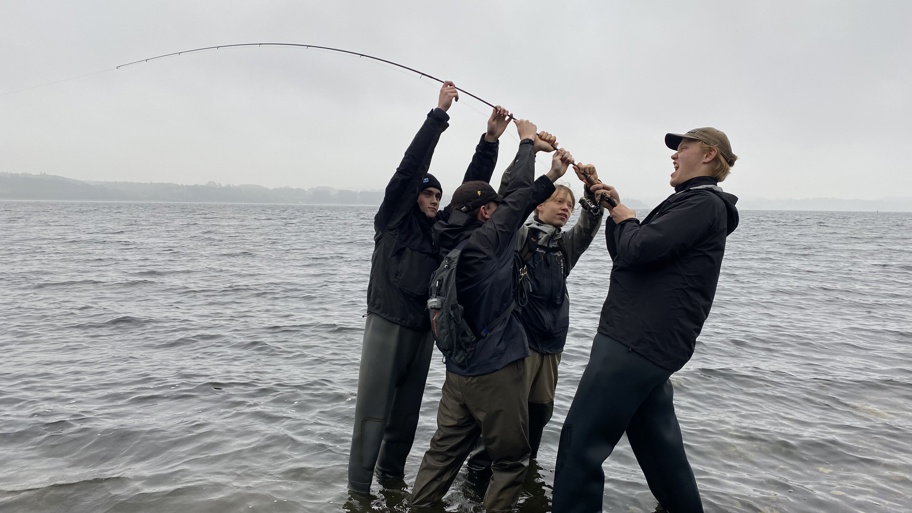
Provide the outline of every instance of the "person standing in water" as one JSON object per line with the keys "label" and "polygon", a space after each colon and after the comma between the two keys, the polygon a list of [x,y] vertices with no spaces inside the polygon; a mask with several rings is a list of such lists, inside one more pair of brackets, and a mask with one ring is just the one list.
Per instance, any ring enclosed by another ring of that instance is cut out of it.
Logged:
{"label": "person standing in water", "polygon": [[[601,225],[604,210],[597,205],[593,210],[583,209],[576,224],[568,232],[561,231],[572,215],[576,200],[573,192],[567,185],[555,184],[555,190],[549,198],[535,207],[532,218],[518,232],[516,249],[524,269],[521,273],[529,287],[518,309],[520,320],[527,335],[531,354],[525,361],[529,394],[528,398],[529,438],[532,459],[536,459],[545,427],[552,416],[558,376],[558,368],[569,329],[569,312],[570,304],[566,281],[571,270],[594,239]],[[594,204],[595,198],[588,185],[586,177],[598,182],[598,176],[594,164],[574,165],[574,170],[584,185],[584,195]],[[484,475],[490,468],[490,459],[481,448],[470,456],[467,465],[468,470]],[[552,151],[557,144],[556,137],[544,131],[537,136],[546,144],[542,151]],[[513,167],[504,172],[500,188],[501,194],[506,189]],[[556,152],[552,157],[553,165],[560,165],[561,156]]]}
{"label": "person standing in water", "polygon": [[[527,391],[524,360],[529,354],[527,338],[514,309],[516,297],[516,277],[515,252],[517,232],[536,205],[553,193],[555,180],[562,176],[566,166],[551,169],[546,175],[534,180],[534,144],[537,126],[526,120],[515,120],[520,142],[513,166],[513,172],[505,194],[501,197],[487,182],[467,182],[457,189],[448,208],[448,221],[435,224],[435,233],[442,252],[462,247],[455,273],[457,296],[464,310],[463,317],[477,338],[473,351],[462,367],[447,359],[446,376],[437,413],[437,429],[422,460],[411,496],[412,508],[428,507],[437,504],[448,491],[479,435],[492,461],[492,476],[483,501],[486,512],[509,511],[516,505],[529,463]],[[561,150],[567,161],[570,156]]]}
{"label": "person standing in water", "polygon": [[681,431],[674,409],[671,375],[685,365],[694,352],[696,340],[710,311],[718,280],[727,236],[738,227],[737,197],[722,191],[718,184],[726,178],[737,158],[725,133],[713,128],[698,128],[683,134],[666,134],[664,143],[675,152],[671,156],[674,168],[670,184],[676,191],[640,222],[633,211],[621,203],[617,190],[600,182],[591,188],[599,199],[608,194],[617,204],[609,209],[611,220],[606,223],[607,247],[612,259],[609,287],[588,363],[562,429],[557,457],[553,495],[553,513],[601,511],[604,491],[603,464],[625,432],[652,493],[665,510],[676,513],[703,512],[702,503],[693,472],[686,456]]}
{"label": "person standing in water", "polygon": [[[445,81],[440,89],[437,108],[431,110],[406,151],[395,173],[386,188],[383,201],[374,219],[374,247],[367,296],[367,316],[362,346],[357,397],[348,471],[348,485],[351,492],[369,494],[374,472],[382,484],[396,485],[403,480],[405,463],[414,440],[422,398],[434,345],[426,309],[429,280],[440,261],[439,252],[431,236],[433,224],[441,217],[438,210],[442,192],[441,184],[428,170],[434,150],[441,134],[448,126],[448,110],[458,98],[458,91],[452,81]],[[463,180],[490,180],[497,160],[499,139],[511,119],[510,112],[495,106]]]}
{"label": "person standing in water", "polygon": [[[566,278],[584,251],[588,248],[601,226],[603,208],[597,207],[594,211],[582,210],[578,222],[569,230],[563,233],[562,228],[567,224],[575,206],[575,198],[571,188],[557,183],[554,193],[544,202],[536,206],[533,217],[519,232],[517,249],[524,263],[530,286],[526,300],[520,309],[520,319],[527,334],[531,353],[526,360],[526,371],[529,384],[529,424],[531,457],[536,459],[544,428],[552,416],[558,376],[558,367],[569,329],[569,295],[566,284]],[[585,180],[585,174],[597,178],[595,167],[589,164],[580,166],[574,165],[574,169],[584,184],[584,194],[595,201]]]}

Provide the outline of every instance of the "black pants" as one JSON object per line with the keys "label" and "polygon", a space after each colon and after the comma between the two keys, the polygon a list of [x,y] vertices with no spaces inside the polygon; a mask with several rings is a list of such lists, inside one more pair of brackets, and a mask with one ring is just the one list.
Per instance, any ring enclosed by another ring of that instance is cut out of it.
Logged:
{"label": "black pants", "polygon": [[625,431],[651,491],[662,506],[671,513],[703,512],[702,505],[694,476],[685,454],[680,428],[674,411],[671,372],[657,366],[607,336],[596,334],[590,357],[562,430],[556,464],[553,498],[553,513],[602,511],[605,478],[602,466]]}
{"label": "black pants", "polygon": [[387,478],[398,479],[404,477],[404,466],[413,443],[419,417],[419,413],[433,349],[432,332],[411,330],[372,314],[367,317],[362,348],[355,417],[348,470],[349,488],[362,493],[369,493],[375,466],[378,473]]}

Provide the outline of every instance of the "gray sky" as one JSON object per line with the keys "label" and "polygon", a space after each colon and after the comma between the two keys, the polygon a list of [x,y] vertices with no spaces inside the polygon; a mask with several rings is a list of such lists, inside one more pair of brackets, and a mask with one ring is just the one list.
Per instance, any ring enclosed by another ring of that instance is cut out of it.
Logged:
{"label": "gray sky", "polygon": [[[195,53],[113,70],[119,64],[171,52],[221,44],[257,42],[285,42],[337,47],[394,61],[446,80],[492,103],[502,105],[555,135],[578,161],[596,164],[603,181],[614,184],[625,198],[658,198],[669,194],[670,151],[663,146],[664,133],[711,125],[727,132],[740,159],[723,187],[743,197],[788,198],[826,197],[871,199],[912,195],[912,173],[904,163],[912,134],[912,1],[777,0],[756,2],[721,0],[628,2],[560,1],[361,2],[345,1],[123,1],[1,0],[0,15],[0,171],[55,174],[81,180],[242,184],[382,190],[427,111],[436,105],[439,84],[403,70],[353,56],[300,48],[244,48]],[[450,111],[451,119],[431,166],[449,194],[457,185],[491,109],[465,95]],[[512,126],[502,139],[498,175],[514,155],[518,141]],[[538,157],[539,172],[546,171],[549,159]]]}

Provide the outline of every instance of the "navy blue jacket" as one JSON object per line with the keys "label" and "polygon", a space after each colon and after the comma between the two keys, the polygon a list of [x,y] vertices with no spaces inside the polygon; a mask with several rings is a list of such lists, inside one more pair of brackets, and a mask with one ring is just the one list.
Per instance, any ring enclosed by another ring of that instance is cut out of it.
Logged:
{"label": "navy blue jacket", "polygon": [[[460,304],[465,308],[465,318],[479,339],[474,354],[465,369],[447,362],[447,371],[465,376],[476,376],[489,374],[529,355],[528,342],[516,311],[496,325],[491,325],[515,300],[517,272],[514,259],[517,231],[537,204],[533,202],[533,195],[550,196],[555,187],[545,175],[533,183],[534,167],[534,152],[531,138],[521,142],[513,164],[514,172],[504,199],[486,223],[482,224],[476,219],[458,211],[451,212],[448,220],[436,223],[434,229],[441,252],[447,252],[464,239],[469,238],[462,251],[457,270],[457,292]],[[486,330],[490,333],[480,336]]]}

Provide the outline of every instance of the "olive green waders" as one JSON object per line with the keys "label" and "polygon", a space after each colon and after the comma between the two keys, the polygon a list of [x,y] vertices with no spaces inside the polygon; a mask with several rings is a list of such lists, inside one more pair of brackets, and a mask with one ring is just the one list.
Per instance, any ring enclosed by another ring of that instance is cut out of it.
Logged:
{"label": "olive green waders", "polygon": [[495,372],[481,376],[469,377],[447,372],[438,411],[438,427],[425,454],[417,475],[412,494],[412,505],[416,507],[428,506],[440,501],[449,489],[467,456],[474,447],[479,434],[492,461],[492,473],[483,504],[487,512],[510,511],[518,500],[529,462],[527,391],[524,360],[520,359]]}

